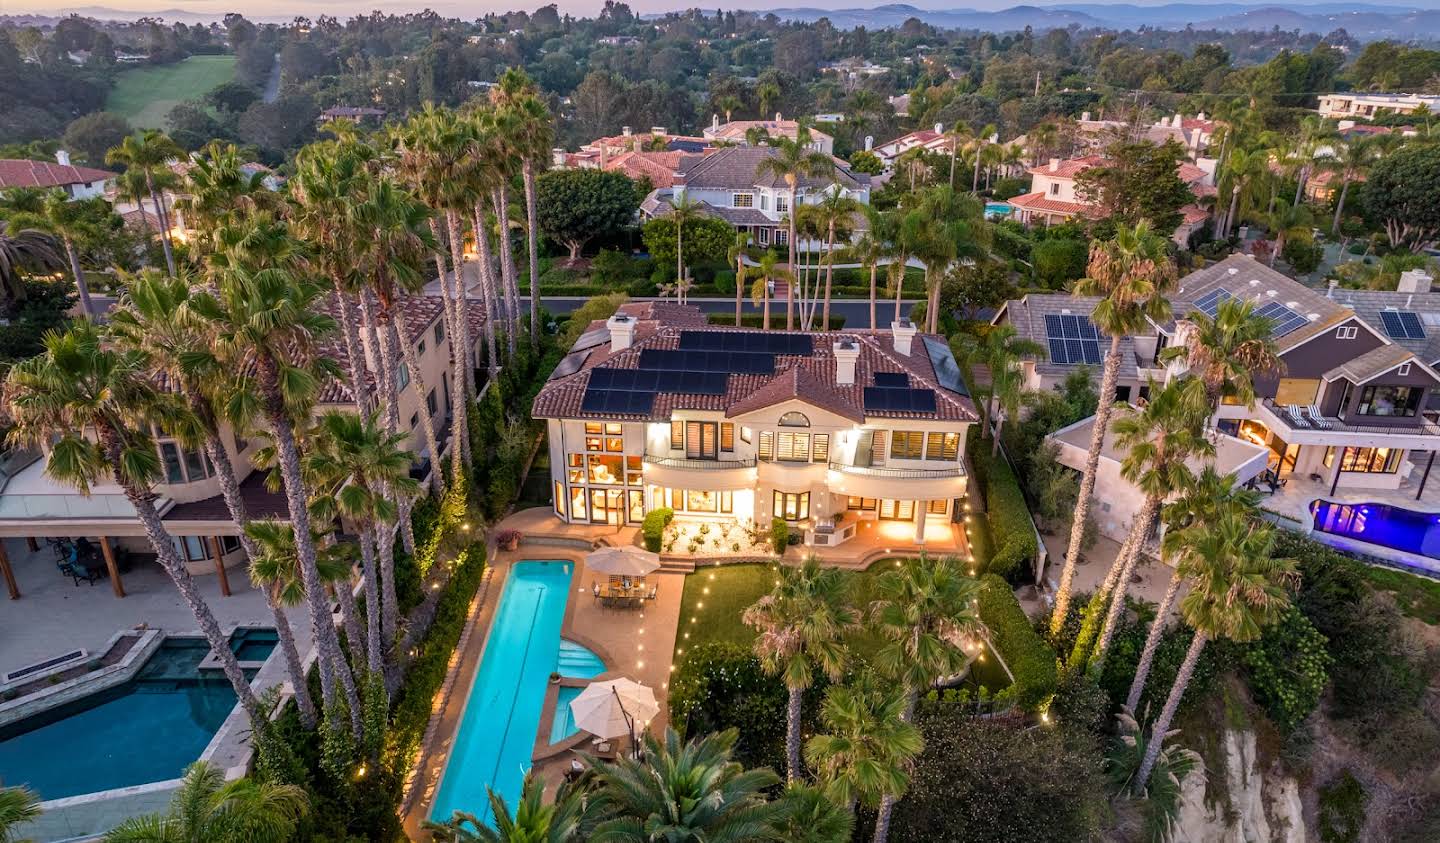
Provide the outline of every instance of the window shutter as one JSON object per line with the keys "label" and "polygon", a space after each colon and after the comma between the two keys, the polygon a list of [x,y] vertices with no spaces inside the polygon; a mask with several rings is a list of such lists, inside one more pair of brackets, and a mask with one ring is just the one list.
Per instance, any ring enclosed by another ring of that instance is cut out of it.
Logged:
{"label": "window shutter", "polygon": [[829,434],[814,434],[813,440],[813,462],[828,463],[829,459]]}
{"label": "window shutter", "polygon": [[877,430],[873,432],[870,462],[871,466],[881,466],[885,465],[887,432],[882,430]]}
{"label": "window shutter", "polygon": [[763,431],[760,433],[758,453],[759,459],[767,461],[773,459],[773,437],[774,435],[772,431]]}
{"label": "window shutter", "polygon": [[693,459],[701,457],[702,447],[702,440],[701,436],[702,426],[699,422],[692,421],[686,423],[686,456]]}
{"label": "window shutter", "polygon": [[679,420],[672,420],[671,425],[671,444],[670,446],[672,450],[683,450],[684,446],[684,423]]}

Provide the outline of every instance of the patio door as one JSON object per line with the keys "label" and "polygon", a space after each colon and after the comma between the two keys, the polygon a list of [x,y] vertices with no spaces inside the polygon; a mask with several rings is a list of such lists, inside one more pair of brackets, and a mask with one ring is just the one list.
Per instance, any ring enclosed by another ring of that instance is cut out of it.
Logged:
{"label": "patio door", "polygon": [[686,423],[686,457],[690,459],[706,459],[713,460],[718,458],[718,423],[691,421]]}
{"label": "patio door", "polygon": [[625,494],[623,490],[612,490],[592,489],[590,493],[590,522],[595,523],[604,523],[618,526],[626,522],[626,511]]}
{"label": "patio door", "polygon": [[915,502],[911,500],[902,500],[882,499],[880,503],[879,516],[880,520],[913,521],[915,514]]}

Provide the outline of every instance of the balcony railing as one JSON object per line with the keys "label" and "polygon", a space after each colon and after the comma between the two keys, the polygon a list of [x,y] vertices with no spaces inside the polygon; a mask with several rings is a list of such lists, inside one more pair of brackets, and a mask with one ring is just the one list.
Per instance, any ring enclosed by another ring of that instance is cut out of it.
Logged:
{"label": "balcony railing", "polygon": [[754,467],[756,463],[754,458],[731,460],[692,459],[654,456],[647,455],[642,458],[644,463],[667,468],[708,471],[720,471]]}
{"label": "balcony railing", "polygon": [[940,479],[966,476],[964,465],[957,462],[951,467],[932,469],[893,468],[861,466],[830,462],[829,469],[844,473],[862,476],[899,479]]}
{"label": "balcony railing", "polygon": [[1427,420],[1421,415],[1406,419],[1393,425],[1368,425],[1354,424],[1333,416],[1321,416],[1327,427],[1314,421],[1307,408],[1299,407],[1299,416],[1304,421],[1297,423],[1292,419],[1286,406],[1267,398],[1263,400],[1264,406],[1280,421],[1292,430],[1337,433],[1391,434],[1412,436],[1417,435],[1440,435],[1440,426]]}

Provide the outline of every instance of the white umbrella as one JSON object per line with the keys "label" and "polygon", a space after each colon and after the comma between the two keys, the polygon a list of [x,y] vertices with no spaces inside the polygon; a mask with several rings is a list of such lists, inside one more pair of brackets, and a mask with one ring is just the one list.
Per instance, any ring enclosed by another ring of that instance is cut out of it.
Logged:
{"label": "white umbrella", "polygon": [[596,550],[586,555],[585,562],[587,568],[598,573],[623,576],[643,576],[656,570],[661,566],[658,554],[632,546],[607,547]]}
{"label": "white umbrella", "polygon": [[659,705],[652,689],[627,678],[590,683],[570,704],[576,726],[599,737],[609,739],[629,734],[633,739],[637,725],[642,728],[659,713]]}

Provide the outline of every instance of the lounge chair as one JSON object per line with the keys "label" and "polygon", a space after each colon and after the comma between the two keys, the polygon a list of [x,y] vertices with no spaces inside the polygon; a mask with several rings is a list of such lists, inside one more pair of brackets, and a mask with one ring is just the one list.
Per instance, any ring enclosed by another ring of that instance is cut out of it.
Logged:
{"label": "lounge chair", "polygon": [[1323,415],[1316,404],[1310,404],[1307,409],[1311,422],[1316,426],[1322,429],[1330,429],[1332,425]]}
{"label": "lounge chair", "polygon": [[1293,426],[1305,428],[1309,428],[1311,425],[1302,414],[1298,405],[1294,404],[1286,404],[1286,410],[1287,414]]}

